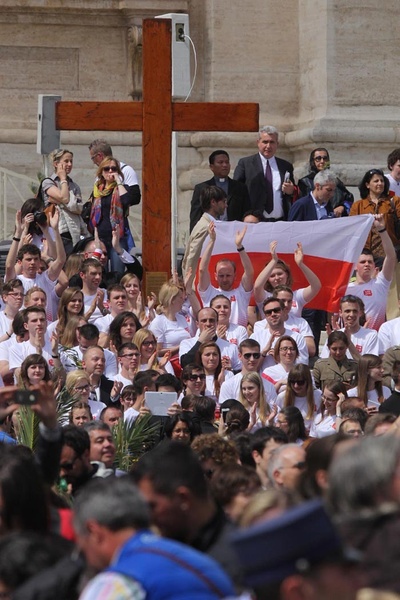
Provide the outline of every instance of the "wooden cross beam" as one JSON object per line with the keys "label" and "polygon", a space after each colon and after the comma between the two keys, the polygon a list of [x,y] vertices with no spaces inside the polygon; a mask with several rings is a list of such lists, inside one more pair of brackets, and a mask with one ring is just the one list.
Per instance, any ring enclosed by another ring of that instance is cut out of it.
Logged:
{"label": "wooden cross beam", "polygon": [[145,19],[143,26],[143,102],[58,102],[56,106],[56,128],[60,130],[103,131],[142,131],[142,255],[145,274],[162,273],[166,277],[170,270],[171,224],[171,143],[173,131],[257,131],[259,126],[259,106],[255,103],[185,103],[172,101],[172,60],[171,55],[172,23],[170,19]]}

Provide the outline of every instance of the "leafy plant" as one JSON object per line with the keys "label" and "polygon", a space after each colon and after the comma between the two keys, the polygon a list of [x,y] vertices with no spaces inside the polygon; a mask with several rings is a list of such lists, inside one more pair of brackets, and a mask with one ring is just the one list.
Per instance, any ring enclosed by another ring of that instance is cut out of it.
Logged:
{"label": "leafy plant", "polygon": [[116,457],[115,462],[117,468],[128,472],[132,466],[139,458],[143,454],[152,446],[158,433],[160,427],[159,423],[151,423],[152,415],[145,415],[133,421],[124,421],[122,418],[113,428],[113,435],[116,448]]}

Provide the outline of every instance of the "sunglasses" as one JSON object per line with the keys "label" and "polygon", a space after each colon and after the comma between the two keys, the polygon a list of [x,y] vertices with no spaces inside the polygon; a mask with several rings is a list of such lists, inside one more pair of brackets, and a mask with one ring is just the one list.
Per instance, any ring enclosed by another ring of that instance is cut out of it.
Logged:
{"label": "sunglasses", "polygon": [[271,315],[272,313],[277,314],[281,313],[282,311],[282,309],[277,307],[278,308],[269,309],[265,310],[264,313],[266,315]]}
{"label": "sunglasses", "polygon": [[314,159],[314,161],[324,161],[328,160],[328,156],[315,156]]}
{"label": "sunglasses", "polygon": [[107,166],[103,168],[103,171],[108,172],[117,172],[118,170],[116,166]]}
{"label": "sunglasses", "polygon": [[247,353],[243,354],[243,357],[247,360],[252,359],[250,358],[258,359],[260,358],[261,354],[260,352],[254,352],[252,353]]}
{"label": "sunglasses", "polygon": [[195,382],[198,380],[203,381],[206,379],[206,375],[204,374],[199,374],[197,375],[193,374],[188,377],[188,378],[191,382]]}
{"label": "sunglasses", "polygon": [[289,383],[292,385],[297,385],[302,386],[307,382],[304,380],[297,380],[293,381],[289,381]]}

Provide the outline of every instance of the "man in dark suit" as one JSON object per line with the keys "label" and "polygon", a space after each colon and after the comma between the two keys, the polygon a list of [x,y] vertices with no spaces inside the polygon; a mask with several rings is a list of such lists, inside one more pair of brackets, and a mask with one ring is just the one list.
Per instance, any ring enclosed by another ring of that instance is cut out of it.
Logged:
{"label": "man in dark suit", "polygon": [[314,190],[307,195],[297,200],[291,207],[288,218],[289,221],[306,221],[317,220],[334,217],[333,207],[331,203],[335,192],[337,178],[335,174],[327,169],[316,174],[314,180]]}
{"label": "man in dark suit", "polygon": [[203,214],[200,199],[201,190],[206,186],[216,186],[222,188],[227,197],[227,208],[224,215],[222,215],[221,220],[233,221],[234,220],[242,221],[245,213],[250,210],[250,200],[246,186],[242,183],[234,180],[229,177],[230,168],[231,170],[229,155],[225,150],[216,150],[209,155],[209,166],[214,175],[212,179],[201,183],[195,186],[191,203],[190,220],[190,233]]}
{"label": "man in dark suit", "polygon": [[276,128],[271,126],[265,126],[259,130],[257,143],[259,152],[254,155],[240,159],[234,173],[234,179],[246,184],[250,196],[251,208],[261,210],[266,221],[273,222],[287,219],[291,204],[294,191],[293,165],[285,160],[275,157],[278,146],[278,132]]}

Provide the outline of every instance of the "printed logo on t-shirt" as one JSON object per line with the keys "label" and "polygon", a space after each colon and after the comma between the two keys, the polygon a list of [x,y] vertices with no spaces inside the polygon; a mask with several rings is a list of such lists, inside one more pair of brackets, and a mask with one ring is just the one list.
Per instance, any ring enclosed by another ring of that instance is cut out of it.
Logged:
{"label": "printed logo on t-shirt", "polygon": [[372,296],[372,290],[364,290],[363,293],[363,295],[371,297],[369,296]]}
{"label": "printed logo on t-shirt", "polygon": [[232,302],[236,302],[236,297],[237,296],[233,295],[231,296],[230,297],[230,301]]}
{"label": "printed logo on t-shirt", "polygon": [[238,345],[238,341],[237,338],[230,338],[228,341],[233,344]]}
{"label": "printed logo on t-shirt", "polygon": [[294,299],[292,302],[292,306],[293,308],[297,308],[297,303]]}
{"label": "printed logo on t-shirt", "polygon": [[357,345],[355,346],[358,352],[361,353],[363,348],[361,345]]}

